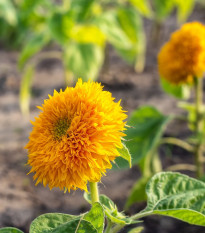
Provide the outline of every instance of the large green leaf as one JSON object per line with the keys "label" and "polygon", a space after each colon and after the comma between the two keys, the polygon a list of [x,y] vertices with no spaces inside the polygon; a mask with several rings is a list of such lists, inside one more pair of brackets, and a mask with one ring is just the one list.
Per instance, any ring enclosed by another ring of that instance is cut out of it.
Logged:
{"label": "large green leaf", "polygon": [[88,213],[84,215],[83,219],[88,221],[92,223],[93,227],[94,226],[98,233],[102,233],[104,228],[104,212],[103,208],[100,203],[96,202],[96,204],[95,202],[91,209]]}
{"label": "large green leaf", "polygon": [[90,24],[90,25],[88,24],[84,25],[76,25],[73,29],[71,33],[71,39],[79,43],[86,43],[95,44],[104,47],[105,41],[105,36],[101,31],[99,28],[94,25]]}
{"label": "large green leaf", "polygon": [[6,228],[1,228],[0,231],[0,233],[22,233],[24,232],[16,228],[10,227],[4,227]]}
{"label": "large green leaf", "polygon": [[66,68],[72,72],[76,78],[82,77],[83,80],[86,81],[90,79],[94,80],[97,76],[102,64],[103,60],[103,52],[102,48],[96,45],[92,44],[71,43],[65,47],[64,52],[64,61]]}
{"label": "large green leaf", "polygon": [[143,69],[144,65],[146,41],[143,29],[143,23],[141,17],[137,12],[137,11],[130,7],[131,8],[119,8],[105,13],[101,15],[98,19],[96,23],[102,31],[106,36],[108,41],[112,44],[123,59],[129,63],[135,66],[137,71],[141,71]]}
{"label": "large green leaf", "polygon": [[66,232],[73,233],[82,233],[86,232],[95,233],[99,233],[89,221],[83,219],[84,215],[78,216],[74,216],[65,214],[53,213],[48,213],[50,214],[45,214],[38,217],[33,221],[30,227],[30,233],[42,232],[45,233],[68,233]]}
{"label": "large green leaf", "polygon": [[146,0],[129,0],[130,3],[143,15],[147,17],[151,17],[152,15],[152,11],[148,1]]}
{"label": "large green leaf", "polygon": [[70,38],[70,34],[72,30],[74,25],[72,12],[63,13],[59,12],[54,12],[53,14],[48,21],[48,26],[50,31],[51,37],[52,35],[53,40],[55,40],[61,45],[65,45],[68,43],[69,43]]}
{"label": "large green leaf", "polygon": [[78,220],[79,222],[80,217],[66,214],[56,213],[47,213],[49,214],[45,214],[41,215],[34,220],[31,224],[29,233],[44,232],[51,232],[58,227],[72,220]]}
{"label": "large green leaf", "polygon": [[[149,106],[143,106],[133,112],[127,124],[132,127],[127,129],[126,134],[127,134],[125,143],[130,152],[132,156],[132,164],[137,164],[146,156],[150,153],[154,153],[157,146],[165,128],[167,124],[171,119],[173,117],[163,115],[157,110],[153,107]],[[116,162],[120,168],[129,168],[126,162],[120,158],[116,158]]]}
{"label": "large green leaf", "polygon": [[178,173],[166,172],[156,174],[147,184],[146,191],[148,198],[148,203],[146,209],[140,214],[144,214],[144,216],[151,214],[156,214],[168,216],[176,218],[189,223],[198,225],[205,226],[205,183],[182,174]]}
{"label": "large green leaf", "polygon": [[167,93],[179,99],[188,99],[190,96],[190,86],[189,86],[185,84],[179,85],[175,85],[170,83],[163,78],[160,79],[162,89]]}
{"label": "large green leaf", "polygon": [[151,177],[141,177],[134,185],[126,202],[125,208],[129,208],[133,203],[138,202],[145,201],[147,199],[145,191],[145,188],[148,181]]}
{"label": "large green leaf", "polygon": [[102,31],[106,36],[108,41],[116,48],[121,49],[126,49],[128,50],[132,48],[132,43],[126,34],[123,30],[118,20],[118,15],[116,10],[111,10],[107,12],[106,12],[99,17],[98,18],[96,21],[96,24]]}
{"label": "large green leaf", "polygon": [[120,26],[127,36],[131,42],[132,46],[128,49],[124,48],[116,48],[120,55],[128,62],[135,65],[136,71],[142,71],[144,67],[145,56],[146,40],[143,27],[143,22],[140,15],[132,8],[119,8],[117,14],[118,20],[120,24]]}
{"label": "large green leaf", "polygon": [[[77,220],[76,218],[76,220],[72,220],[54,229],[51,233],[83,233],[87,232],[92,233],[98,233],[96,229],[95,229],[91,223],[85,220],[81,219]],[[45,233],[47,233],[46,231]],[[49,231],[48,233],[50,233]]]}
{"label": "large green leaf", "polygon": [[95,0],[91,0],[87,1],[83,0],[71,0],[70,9],[74,12],[75,16],[75,20],[81,22],[85,23],[84,22],[88,17],[89,19],[90,13],[91,15],[91,10],[90,10],[93,4],[94,2],[95,4]]}
{"label": "large green leaf", "polygon": [[152,2],[154,7],[155,17],[158,20],[156,21],[160,21],[164,19],[169,16],[169,15],[174,8],[175,4],[173,0],[153,0]]}
{"label": "large green leaf", "polygon": [[28,61],[28,59],[40,51],[43,47],[49,43],[50,38],[48,34],[48,33],[42,33],[37,34],[32,36],[32,37],[27,43],[23,49],[20,55],[19,60],[19,67],[22,69],[27,61]]}
{"label": "large green leaf", "polygon": [[187,1],[181,0],[175,0],[177,8],[177,14],[178,20],[179,22],[183,22],[186,21],[186,20],[192,11],[194,6],[195,0],[185,0]]}
{"label": "large green leaf", "polygon": [[8,24],[9,24],[13,26],[15,26],[17,23],[17,12],[13,3],[11,2],[13,1],[7,0],[1,0],[0,3],[0,17],[4,18]]}
{"label": "large green leaf", "polygon": [[39,232],[48,233],[82,233],[86,232],[95,233],[102,233],[104,228],[104,212],[103,208],[100,203],[94,203],[94,204],[89,212],[85,214],[79,216],[75,216],[66,214],[54,213],[45,214],[38,217],[33,221],[30,227],[30,233],[35,233]]}

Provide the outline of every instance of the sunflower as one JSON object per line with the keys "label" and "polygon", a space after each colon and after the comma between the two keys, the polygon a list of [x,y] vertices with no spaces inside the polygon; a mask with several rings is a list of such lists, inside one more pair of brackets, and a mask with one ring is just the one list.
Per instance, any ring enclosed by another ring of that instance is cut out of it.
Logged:
{"label": "sunflower", "polygon": [[163,46],[158,56],[158,62],[159,72],[161,77],[174,84],[189,83],[193,82],[194,77],[201,78],[205,69],[205,26],[198,22],[190,22],[192,23],[187,23],[183,25],[181,29],[173,33],[170,40]]}
{"label": "sunflower", "polygon": [[125,130],[125,120],[127,116],[120,105],[120,101],[116,103],[110,92],[104,91],[100,83],[92,82],[83,82],[80,78],[75,87],[70,87],[63,91],[57,92],[55,90],[53,96],[49,96],[49,99],[45,100],[42,107],[38,107],[41,111],[38,118],[33,123],[33,129],[30,135],[28,143],[25,148],[28,149],[28,164],[32,167],[29,173],[34,172],[34,178],[37,185],[40,181],[44,186],[48,185],[50,189],[58,187],[62,190],[75,190],[79,188],[87,191],[87,182],[98,182],[101,178],[106,173],[106,169],[110,169],[112,166],[111,162],[119,155],[118,148],[122,148],[121,138],[126,135],[121,131]]}

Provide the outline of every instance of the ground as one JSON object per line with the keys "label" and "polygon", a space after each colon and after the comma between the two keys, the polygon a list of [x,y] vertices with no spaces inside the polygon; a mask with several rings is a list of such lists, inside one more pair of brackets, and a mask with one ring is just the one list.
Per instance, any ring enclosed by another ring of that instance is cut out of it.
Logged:
{"label": "ground", "polygon": [[[31,175],[26,175],[30,168],[26,165],[27,161],[27,152],[23,149],[28,141],[28,137],[32,127],[30,121],[39,114],[36,105],[41,105],[44,99],[56,89],[64,88],[64,75],[61,62],[56,60],[47,60],[43,62],[37,67],[32,88],[31,109],[31,114],[27,117],[23,117],[19,109],[18,99],[21,74],[17,69],[18,52],[9,52],[1,48],[0,53],[0,160],[0,227],[9,226],[14,226],[19,228],[27,233],[31,222],[34,218],[41,214],[49,212],[59,212],[73,214],[79,214],[89,209],[89,206],[83,198],[83,194],[80,190],[69,194],[55,189],[51,191],[41,185],[35,186]],[[157,68],[157,54],[161,45],[168,39],[170,32],[174,31],[177,27],[174,16],[171,16],[166,22],[161,31],[158,42],[154,42],[151,36],[152,26],[151,21],[146,21],[145,24],[148,45],[147,50],[145,70],[139,74],[135,72],[133,68],[120,59],[111,47],[109,47],[109,61],[108,66],[104,67],[100,73],[98,81],[102,82],[106,90],[111,91],[116,100],[122,99],[123,108],[127,110],[129,115],[135,109],[142,105],[152,105],[156,107],[165,114],[178,113],[179,111],[176,106],[176,100],[166,94],[161,90]],[[140,176],[139,169],[135,167],[130,170],[122,171],[109,171],[100,184],[100,192],[107,195],[116,202],[121,211],[132,186]],[[172,219],[155,216],[151,218],[144,218],[144,224],[145,228],[144,233],[200,233],[205,232],[205,228],[196,227]],[[174,164],[186,160],[190,162],[192,161],[191,155],[186,155],[183,151],[179,151],[179,154],[170,159],[162,157],[164,164]],[[186,130],[183,125],[177,124],[168,128],[167,134],[174,134],[178,136],[186,135]],[[197,7],[188,21],[197,21],[205,22],[205,17],[204,10]],[[128,213],[132,213],[144,207],[144,203],[133,206]],[[123,232],[127,232],[126,228]]]}

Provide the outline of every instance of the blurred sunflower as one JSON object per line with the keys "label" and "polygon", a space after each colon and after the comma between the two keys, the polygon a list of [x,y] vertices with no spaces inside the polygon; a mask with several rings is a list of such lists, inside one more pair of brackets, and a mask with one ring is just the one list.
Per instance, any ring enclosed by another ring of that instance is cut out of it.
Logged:
{"label": "blurred sunflower", "polygon": [[126,135],[121,131],[125,130],[125,122],[122,121],[127,117],[120,105],[120,101],[116,103],[110,92],[104,91],[100,83],[92,82],[83,83],[80,78],[74,89],[70,87],[63,91],[58,92],[54,90],[54,95],[45,100],[43,106],[38,108],[42,111],[32,124],[34,126],[29,138],[30,139],[25,148],[28,149],[28,164],[32,167],[30,172],[35,172],[34,179],[37,179],[36,185],[41,181],[45,187],[48,183],[50,189],[57,187],[66,191],[71,189],[75,190],[79,188],[83,190],[87,190],[87,182],[98,182],[108,169],[112,167],[111,163],[119,154],[117,148],[122,148],[121,138]]}
{"label": "blurred sunflower", "polygon": [[205,26],[198,22],[190,22],[192,23],[187,23],[182,26],[181,29],[173,33],[170,40],[163,46],[158,56],[158,62],[159,72],[161,77],[174,84],[189,83],[193,82],[194,77],[201,78],[205,69]]}

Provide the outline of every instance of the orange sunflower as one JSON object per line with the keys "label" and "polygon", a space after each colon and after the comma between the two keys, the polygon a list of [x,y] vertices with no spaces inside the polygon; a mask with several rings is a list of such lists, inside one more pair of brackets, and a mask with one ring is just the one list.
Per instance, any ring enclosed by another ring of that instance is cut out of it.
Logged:
{"label": "orange sunflower", "polygon": [[159,72],[161,77],[174,84],[188,83],[193,82],[194,77],[201,78],[205,69],[205,26],[198,22],[190,22],[192,23],[187,23],[183,25],[181,29],[173,33],[170,40],[163,46],[158,56],[158,60]]}
{"label": "orange sunflower", "polygon": [[121,138],[126,135],[121,131],[125,130],[125,120],[127,116],[120,105],[120,101],[116,103],[110,92],[104,91],[100,83],[92,82],[85,82],[84,84],[80,78],[74,89],[70,87],[63,91],[58,92],[54,90],[54,95],[49,97],[39,109],[43,110],[33,123],[34,128],[30,135],[28,144],[26,145],[29,155],[28,164],[32,167],[30,173],[35,172],[34,179],[37,179],[36,184],[42,182],[44,186],[48,185],[50,189],[57,187],[66,191],[71,189],[75,190],[79,188],[83,190],[87,190],[87,182],[98,182],[105,173],[106,169],[110,169],[112,166],[111,162],[119,155],[117,148],[122,148]]}

